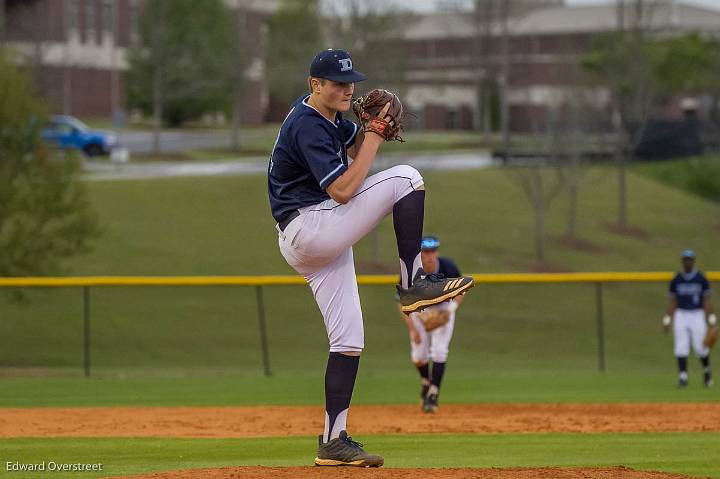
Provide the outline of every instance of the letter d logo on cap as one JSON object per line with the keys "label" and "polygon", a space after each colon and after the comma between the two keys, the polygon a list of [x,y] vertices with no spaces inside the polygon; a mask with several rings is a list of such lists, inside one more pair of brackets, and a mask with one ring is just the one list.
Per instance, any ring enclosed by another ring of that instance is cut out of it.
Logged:
{"label": "letter d logo on cap", "polygon": [[341,71],[350,71],[353,69],[352,60],[349,58],[344,58],[346,59],[342,59],[338,60],[341,65]]}

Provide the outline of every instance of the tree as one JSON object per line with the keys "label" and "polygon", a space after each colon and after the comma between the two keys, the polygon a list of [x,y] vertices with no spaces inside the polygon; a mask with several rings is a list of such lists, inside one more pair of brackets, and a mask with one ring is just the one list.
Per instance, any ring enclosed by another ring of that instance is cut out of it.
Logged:
{"label": "tree", "polygon": [[498,82],[500,86],[501,96],[500,125],[502,137],[502,150],[505,158],[509,158],[511,154],[510,113],[509,101],[510,67],[510,29],[509,25],[510,9],[510,0],[500,0],[499,15],[499,20],[501,23],[501,53],[502,57]]}
{"label": "tree", "polygon": [[564,236],[566,243],[574,245],[579,244],[577,230],[578,206],[581,190],[588,181],[587,176],[589,168],[586,154],[591,150],[602,147],[602,142],[592,145],[588,144],[590,139],[596,137],[597,132],[601,131],[603,126],[597,114],[597,102],[592,93],[578,90],[565,92],[562,96],[562,105],[555,115],[558,121],[550,122],[551,136],[551,151],[556,154],[559,165],[562,169],[568,203],[566,230]]}
{"label": "tree", "polygon": [[8,38],[22,38],[28,45],[24,51],[21,61],[27,66],[27,70],[31,73],[33,83],[39,91],[46,94],[49,90],[50,82],[44,67],[44,60],[48,50],[48,30],[46,24],[42,19],[47,19],[48,2],[11,0],[3,2],[2,7],[3,11],[2,15],[3,19],[2,26],[4,41]]}
{"label": "tree", "polygon": [[[406,69],[406,55],[402,44],[403,30],[411,14],[398,8],[391,0],[333,0],[329,5],[334,13],[332,22],[328,23],[327,35],[331,45],[348,50],[352,54],[353,62],[368,78],[361,86],[364,91],[379,87],[393,88],[402,98],[405,84],[404,73]],[[381,50],[382,54],[377,53]]]}
{"label": "tree", "polygon": [[658,93],[658,84],[654,66],[657,59],[657,49],[647,34],[648,26],[652,22],[653,9],[655,5],[644,0],[634,0],[630,29],[625,29],[628,17],[623,0],[618,0],[618,31],[598,37],[592,49],[582,60],[584,68],[593,74],[609,87],[612,98],[617,138],[615,157],[618,168],[618,226],[624,229],[627,225],[627,202],[626,173],[628,157],[638,144],[646,127],[650,112]]}
{"label": "tree", "polygon": [[475,124],[479,126],[482,131],[484,142],[489,141],[489,136],[492,130],[493,99],[497,99],[497,67],[492,61],[493,50],[491,43],[494,37],[494,28],[498,15],[498,3],[493,0],[474,0],[473,7],[474,33],[472,47],[472,55],[477,71],[475,77],[475,84],[477,99],[477,103]]}
{"label": "tree", "polygon": [[629,157],[641,141],[653,108],[674,95],[693,93],[711,93],[717,98],[720,91],[716,80],[720,67],[720,55],[717,41],[703,38],[696,34],[662,38],[650,36],[647,30],[653,14],[652,4],[642,0],[634,0],[631,26],[627,31],[623,28],[629,17],[623,8],[618,8],[620,31],[598,37],[591,51],[583,57],[583,66],[611,90],[617,136],[616,155],[618,170],[618,226],[624,228],[627,224],[627,202],[626,169]]}
{"label": "tree", "polygon": [[153,114],[155,135],[155,151],[159,151],[158,134],[163,121],[170,126],[177,126],[208,111],[227,110],[231,100],[235,61],[232,57],[234,51],[233,15],[221,0],[205,0],[201,2],[190,0],[176,0],[171,3],[164,0],[148,0],[144,5],[139,24],[140,44],[128,52],[130,66],[129,79],[129,98],[131,104]]}
{"label": "tree", "polygon": [[704,139],[714,142],[719,142],[718,132],[720,124],[720,83],[716,80],[720,74],[720,41],[716,38],[703,36],[697,33],[691,33],[679,37],[661,38],[656,41],[659,52],[659,60],[655,66],[655,73],[659,82],[660,99],[664,100],[679,95],[704,96],[710,99],[709,120],[715,124],[716,128],[706,130],[705,133],[714,135]]}
{"label": "tree", "polygon": [[528,160],[527,164],[504,169],[521,187],[532,209],[534,217],[534,247],[536,261],[541,265],[545,260],[545,220],[555,198],[562,192],[568,192],[568,205],[566,229],[563,240],[572,245],[582,244],[577,235],[577,223],[579,195],[588,173],[587,162],[583,155],[587,149],[588,133],[598,130],[599,126],[596,119],[594,101],[592,94],[573,91],[562,96],[561,106],[547,110],[547,128],[544,134],[535,130],[535,137],[539,139],[535,146],[539,152],[543,152],[544,160]]}
{"label": "tree", "polygon": [[235,152],[240,150],[241,99],[245,83],[246,68],[248,63],[248,56],[244,48],[245,42],[247,13],[245,9],[237,4],[233,27],[234,28],[231,54],[232,60],[231,80],[232,90],[232,114],[231,137],[231,147]]}
{"label": "tree", "polygon": [[[554,4],[553,0],[472,0],[473,35],[470,50],[475,71],[475,84],[477,103],[475,125],[481,128],[484,140],[488,141],[490,132],[498,126],[501,131],[503,150],[506,156],[510,153],[510,111],[507,96],[511,81],[512,65],[510,48],[512,24],[522,20],[529,11]],[[465,5],[469,2],[457,2]]]}
{"label": "tree", "polygon": [[513,17],[528,7],[523,3],[517,3],[512,0],[473,0],[473,22],[474,30],[471,49],[475,70],[475,84],[477,103],[476,123],[482,130],[484,139],[488,140],[494,122],[498,121],[501,134],[503,156],[508,159],[511,153],[510,112],[508,98],[511,70],[510,39],[510,23]]}
{"label": "tree", "polygon": [[[534,146],[537,152],[543,152],[542,158],[534,158],[526,160],[518,159],[514,160],[514,166],[504,166],[503,171],[520,186],[532,209],[533,215],[533,238],[535,257],[537,263],[540,267],[545,261],[546,218],[553,201],[562,190],[566,183],[565,170],[558,156],[561,152],[558,148],[559,129],[558,112],[554,109],[549,109],[547,123],[548,127],[545,136],[538,131],[534,131],[534,136],[537,140]],[[510,161],[513,157],[507,156],[506,163]]]}
{"label": "tree", "polygon": [[704,94],[718,91],[717,75],[720,64],[720,41],[714,38],[706,38],[697,33],[691,33],[679,37],[661,38],[655,41],[658,60],[654,66],[654,73],[657,77],[661,93],[665,98],[677,94]]}
{"label": "tree", "polygon": [[545,221],[552,202],[565,185],[563,170],[556,165],[552,170],[552,175],[540,164],[536,163],[526,166],[511,167],[505,169],[520,185],[533,210],[534,222],[533,234],[535,258],[539,265],[545,261]]}
{"label": "tree", "polygon": [[270,94],[273,99],[282,103],[289,104],[304,92],[308,91],[307,77],[309,73],[309,63],[322,47],[321,26],[318,13],[317,0],[285,0],[279,9],[270,19],[268,23],[268,35],[266,55],[267,72]]}
{"label": "tree", "polygon": [[90,241],[99,234],[99,229],[82,184],[77,181],[78,163],[71,157],[60,155],[53,156],[47,147],[41,142],[39,134],[46,108],[37,99],[28,75],[17,68],[13,62],[0,52],[0,276],[22,276],[54,274],[61,270],[61,260],[89,250]]}
{"label": "tree", "polygon": [[4,46],[5,40],[5,34],[6,26],[5,28],[6,18],[6,0],[0,0],[0,47]]}

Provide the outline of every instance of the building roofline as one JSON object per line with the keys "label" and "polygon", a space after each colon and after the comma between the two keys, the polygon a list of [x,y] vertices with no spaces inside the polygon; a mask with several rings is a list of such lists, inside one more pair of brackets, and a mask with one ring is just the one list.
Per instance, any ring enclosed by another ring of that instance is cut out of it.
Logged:
{"label": "building roofline", "polygon": [[[508,23],[510,34],[514,36],[583,33],[597,33],[611,31],[618,29],[617,8],[612,4],[600,4],[598,5],[564,6],[552,6],[539,8],[522,15],[510,19]],[[660,30],[671,29],[682,31],[720,31],[720,10],[700,6],[681,1],[659,0],[653,7],[648,26],[648,30]],[[468,11],[452,12],[436,12],[418,16],[417,21],[408,26],[403,37],[408,40],[423,40],[449,38],[466,38],[474,35],[475,27],[472,15],[468,15]],[[499,22],[494,22],[490,28],[493,35],[497,35],[502,31]],[[632,24],[634,14],[631,8],[625,7],[628,25]]]}

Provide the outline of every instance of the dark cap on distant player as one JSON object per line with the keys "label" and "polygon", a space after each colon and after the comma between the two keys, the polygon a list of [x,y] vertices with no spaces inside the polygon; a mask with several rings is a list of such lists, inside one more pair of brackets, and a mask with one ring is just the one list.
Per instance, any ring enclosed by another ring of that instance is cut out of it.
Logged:
{"label": "dark cap on distant player", "polygon": [[685,259],[686,258],[695,259],[695,255],[694,251],[690,249],[685,249],[681,254],[681,258]]}
{"label": "dark cap on distant player", "polygon": [[353,69],[353,65],[350,53],[344,50],[336,49],[328,49],[322,51],[316,55],[310,66],[310,76],[313,77],[326,79],[341,83],[352,83],[366,80],[367,76]]}
{"label": "dark cap on distant player", "polygon": [[421,250],[426,251],[430,251],[438,249],[440,245],[440,242],[438,238],[434,236],[424,236],[421,241]]}

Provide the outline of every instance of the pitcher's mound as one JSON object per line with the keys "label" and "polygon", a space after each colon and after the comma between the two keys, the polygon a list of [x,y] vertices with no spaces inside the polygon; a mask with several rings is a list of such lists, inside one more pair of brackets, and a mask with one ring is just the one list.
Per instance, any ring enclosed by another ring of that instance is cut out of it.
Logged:
{"label": "pitcher's mound", "polygon": [[269,479],[273,478],[290,479],[353,479],[357,478],[386,479],[690,479],[689,476],[659,472],[639,471],[620,466],[605,468],[463,468],[440,469],[424,468],[370,468],[366,469],[350,467],[274,467],[251,466],[247,467],[233,467],[210,469],[198,469],[133,476],[125,476],[125,479]]}

